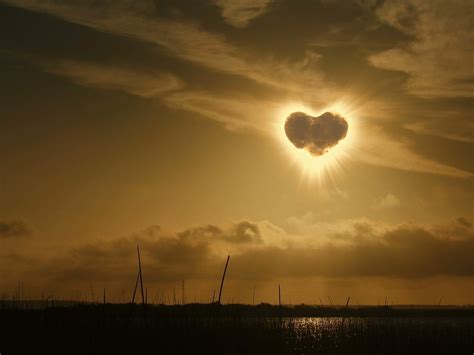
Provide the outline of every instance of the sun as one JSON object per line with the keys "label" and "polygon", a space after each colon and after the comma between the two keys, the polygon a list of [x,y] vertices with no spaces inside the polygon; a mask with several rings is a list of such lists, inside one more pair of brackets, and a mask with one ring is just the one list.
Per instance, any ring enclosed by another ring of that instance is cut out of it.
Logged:
{"label": "sun", "polygon": [[[316,110],[304,104],[295,102],[286,104],[280,107],[275,113],[275,120],[273,132],[283,151],[288,157],[292,163],[300,169],[302,178],[311,182],[316,181],[320,183],[328,179],[333,180],[337,175],[341,175],[344,170],[344,163],[350,160],[351,156],[355,148],[357,132],[357,112],[344,102],[340,101]],[[325,112],[329,112],[343,116],[348,123],[348,129],[346,137],[339,141],[338,144],[330,148],[328,152],[320,156],[311,155],[308,151],[296,148],[289,140],[286,135],[284,127],[287,117],[294,112],[303,112],[312,116],[319,116]]]}

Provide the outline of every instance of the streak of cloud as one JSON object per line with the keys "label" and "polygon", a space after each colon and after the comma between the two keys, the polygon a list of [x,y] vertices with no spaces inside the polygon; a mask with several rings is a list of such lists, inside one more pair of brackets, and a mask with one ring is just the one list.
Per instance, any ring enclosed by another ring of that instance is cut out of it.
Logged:
{"label": "streak of cloud", "polygon": [[4,221],[0,221],[0,239],[13,239],[30,235],[31,231],[25,223],[21,221],[9,221],[11,222]]}
{"label": "streak of cloud", "polygon": [[215,0],[216,5],[221,9],[222,16],[228,24],[239,28],[247,26],[251,20],[263,15],[268,9],[273,0]]}
{"label": "streak of cloud", "polygon": [[147,73],[135,71],[128,69],[76,61],[62,61],[56,64],[47,66],[46,70],[54,74],[66,77],[79,84],[85,86],[102,88],[122,91],[137,96],[147,98],[159,97],[165,93],[179,89],[184,85],[182,81],[175,76],[169,73]]}
{"label": "streak of cloud", "polygon": [[[251,129],[267,133],[275,120],[275,103],[296,96],[316,107],[329,102],[337,97],[337,92],[332,92],[329,84],[324,82],[323,72],[319,63],[321,56],[311,51],[300,61],[290,61],[257,54],[230,42],[226,36],[205,30],[198,23],[185,20],[168,19],[152,14],[153,2],[148,5],[134,1],[121,1],[92,4],[88,1],[69,2],[28,0],[5,0],[4,3],[34,11],[50,14],[67,21],[110,33],[154,44],[171,56],[199,65],[208,70],[246,79],[279,91],[273,100],[258,100],[244,93],[238,95],[211,91],[183,86],[183,82],[171,73],[151,75],[138,69],[132,70],[76,61],[63,61],[55,66],[47,67],[47,71],[67,77],[82,85],[125,91],[133,95],[148,98],[160,97],[170,107],[193,112],[221,123],[229,130]],[[389,137],[380,130],[366,122],[366,127],[361,128],[360,137],[351,159],[372,165],[453,177],[470,178],[471,173],[417,154],[411,146],[398,138]],[[394,2],[388,2],[380,8],[376,8],[377,14],[382,22],[414,36],[414,43],[427,43],[436,13],[429,11],[420,12],[420,18],[413,17]],[[410,72],[413,78],[425,78],[430,67],[437,72],[430,78],[441,78],[442,82],[431,82],[422,84],[430,91],[444,90],[446,83],[457,80],[467,83],[465,66],[456,64],[455,58],[465,57],[462,51],[451,58],[447,51],[440,58],[453,59],[453,65],[447,65],[448,72],[432,65],[406,65],[398,66],[394,69]],[[423,50],[423,46],[413,44],[411,51],[426,59],[439,57],[437,46]],[[466,37],[451,42],[451,32],[447,31],[441,37],[443,41],[453,46],[453,54],[461,47],[458,43],[465,43]],[[385,56],[383,52],[371,57],[372,63],[388,69],[388,61],[375,63],[377,56]],[[433,131],[425,126],[408,126],[419,132]],[[466,140],[455,131],[450,137]],[[458,16],[457,6],[448,15]],[[414,8],[425,9],[420,3],[415,2]],[[413,58],[408,49],[403,55]],[[421,93],[417,88],[413,85],[413,93]],[[410,21],[402,20],[406,14]],[[442,2],[435,2],[443,9]],[[448,23],[443,20],[441,28]],[[464,26],[465,21],[461,21],[459,26]],[[314,91],[307,88],[319,88]]]}
{"label": "streak of cloud", "polygon": [[361,139],[360,143],[357,148],[354,155],[352,156],[354,160],[363,162],[372,165],[403,170],[460,178],[470,178],[474,175],[471,172],[459,169],[424,157],[412,151],[406,142],[396,140],[390,137],[382,130],[378,127],[364,127],[364,135],[368,139]]}
{"label": "streak of cloud", "polygon": [[412,1],[387,1],[375,12],[381,21],[412,37],[412,41],[374,55],[369,58],[371,63],[380,68],[405,72],[410,75],[407,84],[407,90],[414,95],[429,97],[452,97],[457,96],[472,97],[474,90],[474,84],[472,72],[472,44],[474,40],[472,25],[474,18],[474,11],[473,2],[468,0],[450,1],[446,0],[424,1],[420,0]]}
{"label": "streak of cloud", "polygon": [[71,22],[94,28],[98,30],[128,37],[154,44],[166,49],[170,54],[184,60],[201,65],[211,70],[244,77],[262,84],[304,94],[303,87],[314,86],[322,83],[322,75],[316,69],[306,67],[300,63],[291,64],[270,58],[252,55],[244,50],[226,41],[224,37],[204,30],[192,22],[170,20],[159,17],[154,17],[143,11],[138,11],[125,0],[104,4],[91,5],[89,1],[79,1],[65,4],[51,0],[42,1],[34,0],[3,0],[8,4],[38,12],[50,14]]}

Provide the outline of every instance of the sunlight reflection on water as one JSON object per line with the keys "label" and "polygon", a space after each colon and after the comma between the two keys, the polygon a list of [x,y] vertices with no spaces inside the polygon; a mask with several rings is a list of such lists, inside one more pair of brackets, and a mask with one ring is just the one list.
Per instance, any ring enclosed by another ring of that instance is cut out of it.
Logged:
{"label": "sunlight reflection on water", "polygon": [[[472,319],[460,320],[460,319],[427,317],[405,318],[338,317],[323,317],[317,318],[307,317],[299,318],[284,318],[280,320],[284,337],[289,346],[299,353],[305,353],[309,351],[328,349],[347,349],[363,347],[369,345],[377,347],[386,347],[391,341],[395,344],[402,339],[409,342],[420,339],[432,342],[444,334],[456,334],[460,330],[472,329]],[[464,337],[459,339],[465,342],[467,338]]]}

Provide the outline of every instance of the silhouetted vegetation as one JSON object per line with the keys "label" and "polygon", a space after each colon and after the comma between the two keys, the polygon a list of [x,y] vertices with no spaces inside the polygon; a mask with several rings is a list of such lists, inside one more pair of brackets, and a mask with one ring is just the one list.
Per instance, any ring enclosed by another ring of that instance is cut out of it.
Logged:
{"label": "silhouetted vegetation", "polygon": [[164,305],[98,304],[59,302],[38,303],[28,302],[21,305],[4,300],[0,312],[0,351],[4,354],[38,353],[113,354],[157,353],[164,354],[314,354],[422,354],[470,354],[474,348],[474,308],[468,307],[320,307],[302,305],[289,307],[264,304],[255,306],[245,305],[193,304],[169,306]]}

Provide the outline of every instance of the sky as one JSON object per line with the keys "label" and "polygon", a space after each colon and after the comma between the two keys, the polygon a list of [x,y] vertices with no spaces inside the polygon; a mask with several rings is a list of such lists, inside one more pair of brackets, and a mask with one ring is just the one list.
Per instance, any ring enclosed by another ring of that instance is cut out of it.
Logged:
{"label": "sky", "polygon": [[52,295],[90,300],[90,286],[107,289],[112,300],[129,297],[136,278],[136,243],[141,244],[144,283],[156,300],[170,302],[172,295],[186,281],[186,301],[209,302],[218,284],[227,255],[231,255],[223,301],[252,303],[255,288],[255,302],[276,302],[281,283],[284,304],[332,302],[344,304],[347,297],[360,304],[395,303],[474,304],[473,155],[473,38],[474,5],[471,1],[285,0],[0,0],[0,294],[12,296],[22,282],[26,296]]}

